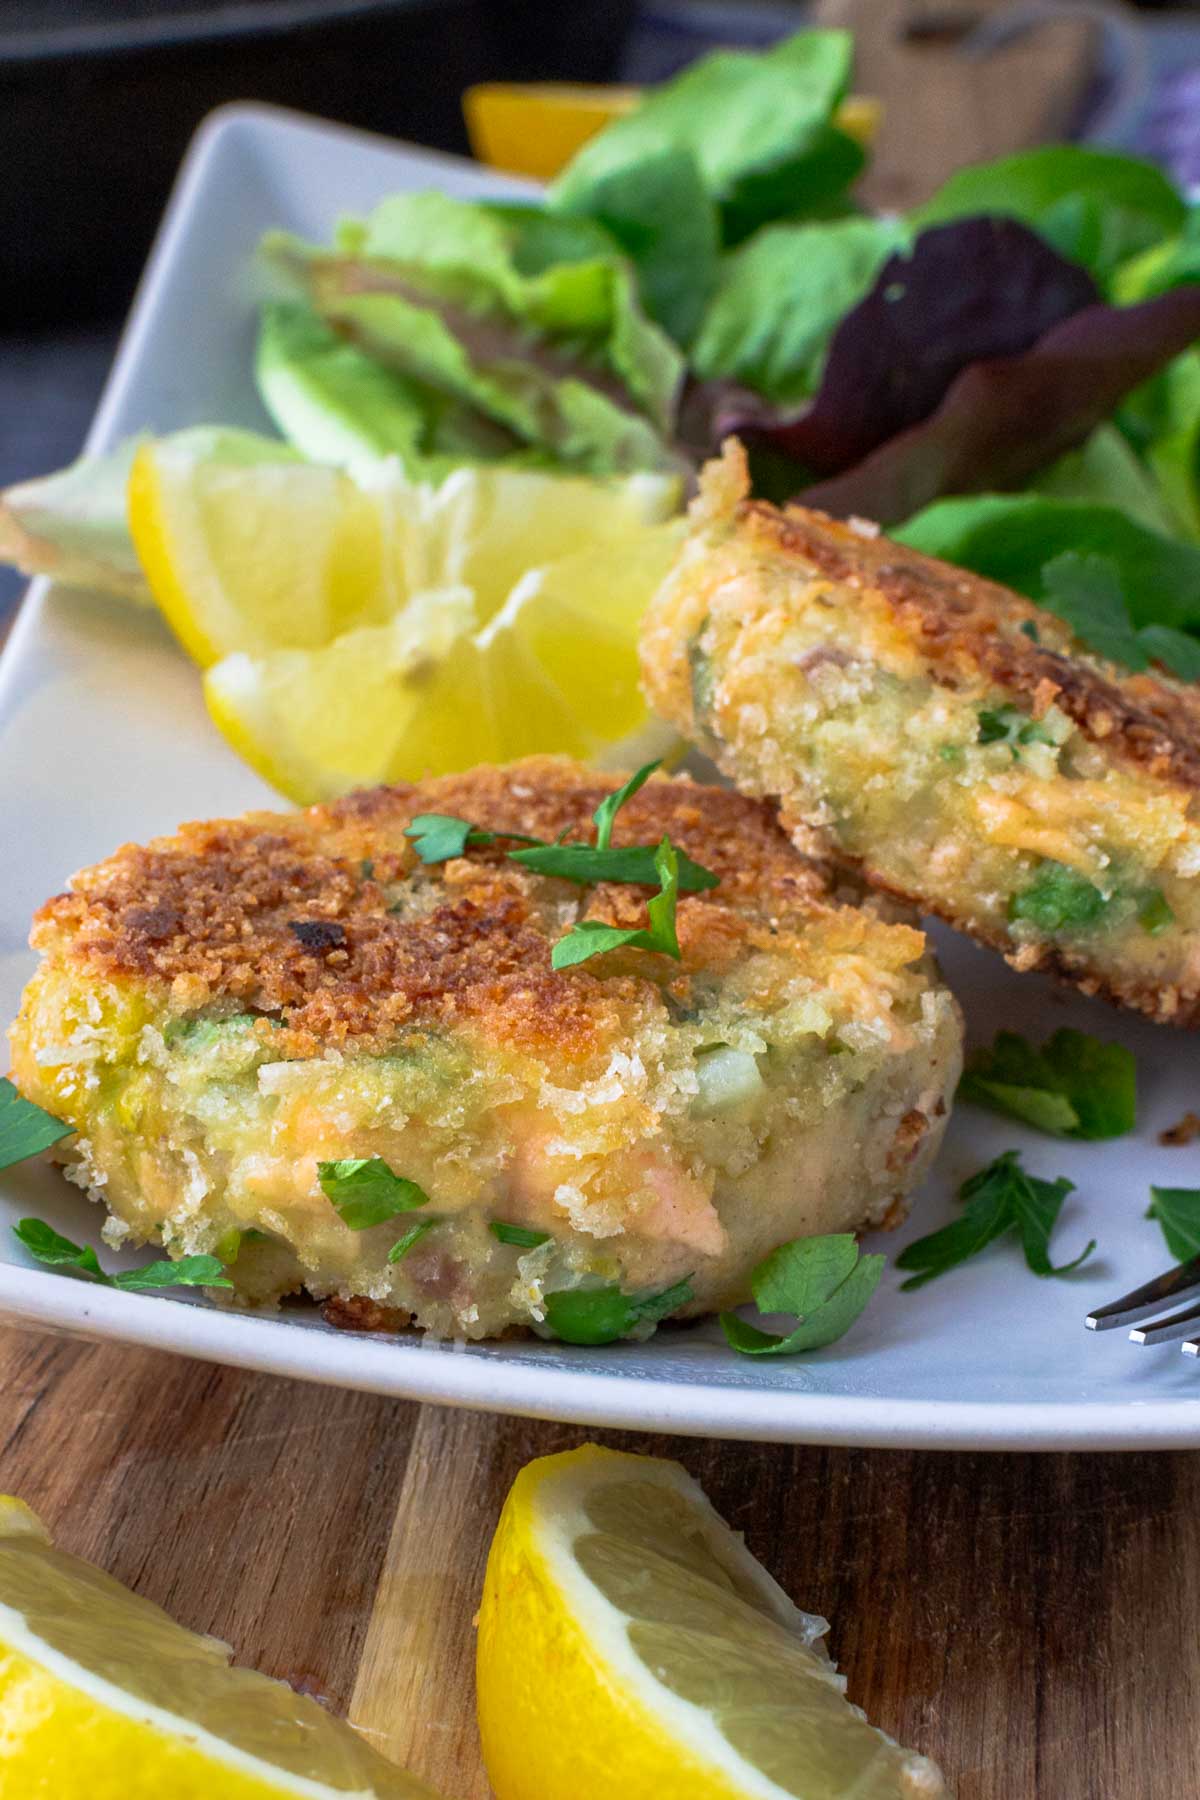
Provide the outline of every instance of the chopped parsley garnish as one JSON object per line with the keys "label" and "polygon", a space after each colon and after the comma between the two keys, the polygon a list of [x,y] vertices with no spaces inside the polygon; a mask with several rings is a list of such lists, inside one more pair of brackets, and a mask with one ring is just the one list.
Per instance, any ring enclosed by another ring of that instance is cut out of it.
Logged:
{"label": "chopped parsley garnish", "polygon": [[371,1157],[319,1162],[317,1170],[320,1184],[344,1222],[353,1230],[362,1230],[385,1222],[399,1214],[427,1205],[430,1198],[417,1183],[395,1173],[383,1158]]}
{"label": "chopped parsley garnish", "polygon": [[1200,1190],[1151,1186],[1151,1203],[1145,1217],[1158,1220],[1171,1255],[1182,1264],[1200,1253]]}
{"label": "chopped parsley garnish", "polygon": [[189,1255],[176,1260],[160,1259],[133,1270],[110,1275],[103,1271],[91,1246],[81,1246],[62,1236],[42,1220],[26,1217],[13,1227],[14,1235],[36,1259],[47,1265],[80,1274],[102,1285],[128,1291],[145,1291],[176,1285],[232,1288],[232,1284],[217,1257],[208,1255]]}
{"label": "chopped parsley garnish", "polygon": [[659,952],[679,959],[681,955],[676,929],[676,911],[679,883],[677,854],[669,838],[664,837],[655,853],[655,865],[660,881],[660,892],[646,903],[650,924],[648,928],[618,928],[589,918],[581,921],[552,947],[551,966],[556,970],[574,966],[594,956],[619,947],[634,947]]}
{"label": "chopped parsley garnish", "polygon": [[597,837],[594,845],[561,841],[550,843],[518,834],[481,831],[462,818],[436,814],[421,814],[405,829],[421,861],[429,865],[463,855],[470,845],[491,845],[503,838],[524,847],[505,852],[509,859],[539,874],[587,885],[608,882],[658,887],[660,892],[649,902],[650,927],[631,930],[606,925],[598,921],[583,921],[553,947],[552,966],[557,970],[575,965],[607,950],[628,944],[680,957],[675,927],[676,902],[679,892],[701,892],[718,886],[719,879],[665,839],[658,845],[611,847],[613,824],[621,807],[644,785],[660,765],[657,760],[643,766],[619,788],[605,797],[593,814]]}
{"label": "chopped parsley garnish", "polygon": [[21,1095],[9,1078],[0,1078],[0,1170],[19,1163],[39,1153],[73,1132],[74,1127],[58,1119]]}
{"label": "chopped parsley garnish", "polygon": [[1030,886],[1010,899],[1008,911],[1010,920],[1025,920],[1048,934],[1085,927],[1098,921],[1110,905],[1110,898],[1085,877],[1062,863],[1045,861]]}
{"label": "chopped parsley garnish", "polygon": [[1020,1035],[1005,1031],[998,1033],[991,1047],[976,1052],[969,1061],[958,1091],[959,1098],[992,1108],[1050,1134],[1087,1140],[1110,1139],[1132,1131],[1136,1123],[1136,1061],[1124,1046],[1103,1041],[1079,1031],[1063,1027],[1039,1049]]}
{"label": "chopped parsley garnish", "polygon": [[489,1224],[489,1231],[502,1244],[529,1249],[536,1248],[550,1241],[551,1234],[501,1221],[494,1221]]}
{"label": "chopped parsley garnish", "polygon": [[387,1260],[391,1265],[403,1259],[419,1239],[441,1222],[437,1217],[420,1219],[410,1226],[392,1246],[388,1253]]}
{"label": "chopped parsley garnish", "polygon": [[[651,886],[659,885],[655,846],[632,846],[613,849],[572,843],[542,845],[512,852],[509,859],[539,874],[565,879],[584,885],[606,882]],[[677,850],[679,862],[679,887],[681,892],[700,892],[716,887],[720,882],[718,877]]]}
{"label": "chopped parsley garnish", "polygon": [[656,1324],[693,1297],[689,1277],[660,1292],[639,1297],[627,1295],[615,1284],[566,1289],[545,1295],[546,1322],[556,1337],[571,1344],[594,1346],[609,1344],[627,1336],[639,1326],[648,1323]]}
{"label": "chopped parsley garnish", "polygon": [[876,1254],[860,1256],[854,1234],[844,1233],[794,1240],[779,1247],[752,1271],[749,1285],[759,1312],[790,1314],[797,1322],[784,1334],[763,1331],[730,1311],[719,1316],[727,1342],[737,1351],[752,1356],[788,1355],[825,1347],[842,1337],[863,1311],[878,1284],[886,1259]]}
{"label": "chopped parsley garnish", "polygon": [[1027,1266],[1039,1277],[1063,1275],[1078,1267],[1097,1248],[1094,1238],[1072,1262],[1056,1266],[1050,1260],[1049,1241],[1065,1198],[1075,1185],[1064,1177],[1049,1183],[1021,1169],[1019,1151],[1008,1151],[963,1184],[959,1196],[965,1207],[962,1215],[947,1226],[912,1243],[896,1259],[898,1268],[916,1271],[903,1285],[904,1290],[914,1289],[970,1259],[995,1240],[1013,1230],[1019,1234]]}
{"label": "chopped parsley garnish", "polygon": [[1155,888],[1147,891],[1139,900],[1137,918],[1142,927],[1150,936],[1157,936],[1174,922],[1175,916],[1168,902],[1160,889]]}
{"label": "chopped parsley garnish", "polygon": [[1014,761],[1018,758],[1020,748],[1034,743],[1051,744],[1055,740],[1045,726],[1013,706],[1005,705],[994,709],[981,711],[978,716],[978,731],[977,742],[982,745],[1000,742],[1009,745]]}

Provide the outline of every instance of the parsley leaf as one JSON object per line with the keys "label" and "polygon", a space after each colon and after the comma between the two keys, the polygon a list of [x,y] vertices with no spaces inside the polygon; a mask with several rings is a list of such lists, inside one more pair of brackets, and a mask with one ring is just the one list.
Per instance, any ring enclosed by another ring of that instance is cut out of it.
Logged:
{"label": "parsley leaf", "polygon": [[1058,862],[1047,860],[1042,864],[1029,887],[1011,897],[1007,913],[1011,920],[1026,920],[1048,935],[1094,924],[1110,905],[1110,898],[1078,872]]}
{"label": "parsley leaf", "polygon": [[551,1234],[501,1221],[494,1221],[489,1224],[489,1231],[500,1243],[529,1249],[538,1247],[550,1241]]}
{"label": "parsley leaf", "polygon": [[1010,747],[1014,761],[1019,757],[1019,748],[1034,743],[1053,743],[1052,736],[1045,726],[1013,706],[1006,705],[995,709],[981,711],[978,716],[978,743],[984,745],[1002,741]]}
{"label": "parsley leaf", "polygon": [[1175,915],[1161,890],[1153,887],[1144,893],[1139,902],[1137,918],[1143,929],[1151,936],[1156,936],[1175,922]]}
{"label": "parsley leaf", "polygon": [[1040,1049],[1016,1033],[1001,1031],[990,1048],[977,1051],[970,1059],[959,1088],[959,1098],[1005,1113],[1052,1135],[1099,1141],[1132,1132],[1136,1123],[1136,1061],[1124,1046],[1105,1042],[1080,1031],[1062,1027]]}
{"label": "parsley leaf", "polygon": [[32,1157],[73,1132],[74,1127],[64,1123],[23,1097],[8,1078],[0,1078],[0,1170]]}
{"label": "parsley leaf", "polygon": [[225,1274],[222,1264],[215,1256],[203,1255],[186,1256],[175,1261],[160,1259],[133,1270],[110,1275],[102,1270],[95,1252],[90,1246],[81,1246],[62,1236],[42,1220],[26,1217],[13,1227],[14,1235],[35,1258],[49,1266],[73,1270],[103,1285],[129,1291],[142,1291],[173,1285],[195,1285],[231,1288],[233,1284]]}
{"label": "parsley leaf", "polygon": [[1153,624],[1143,627],[1138,634],[1140,642],[1152,660],[1160,663],[1171,673],[1180,679],[1189,682],[1200,681],[1200,640],[1186,632],[1161,624]]}
{"label": "parsley leaf", "polygon": [[402,1260],[419,1239],[440,1222],[437,1217],[418,1220],[405,1231],[388,1252],[387,1260],[389,1264],[394,1264]]}
{"label": "parsley leaf", "polygon": [[[613,849],[573,843],[537,846],[511,852],[509,859],[539,874],[567,879],[583,885],[605,881],[652,886],[659,884],[655,846],[632,846]],[[682,851],[676,850],[679,861],[679,887],[682,892],[704,891],[719,886],[719,877],[695,862]]]}
{"label": "parsley leaf", "polygon": [[1064,1200],[1075,1185],[1064,1177],[1050,1183],[1023,1171],[1018,1151],[1008,1151],[963,1184],[959,1195],[964,1204],[963,1214],[949,1225],[908,1245],[897,1258],[897,1267],[917,1272],[902,1284],[904,1290],[915,1289],[979,1253],[994,1240],[1014,1229],[1018,1232],[1028,1267],[1038,1276],[1063,1275],[1079,1266],[1097,1246],[1093,1239],[1073,1261],[1056,1267],[1049,1259],[1049,1241]]}
{"label": "parsley leaf", "polygon": [[462,856],[469,845],[489,846],[501,838],[526,844],[537,844],[539,840],[517,833],[484,831],[475,827],[468,821],[452,815],[422,814],[416,816],[405,829],[404,835],[410,839],[422,864],[434,864]]}
{"label": "parsley leaf", "polygon": [[1134,672],[1146,669],[1148,656],[1138,639],[1125,601],[1116,564],[1108,557],[1067,551],[1050,560],[1042,570],[1045,606],[1068,624],[1075,635],[1095,653]]}
{"label": "parsley leaf", "polygon": [[676,910],[679,882],[677,851],[665,836],[655,852],[655,867],[661,884],[659,894],[648,901],[649,928],[619,928],[594,920],[583,920],[553,946],[551,957],[552,967],[559,970],[576,965],[606,951],[623,946],[633,946],[667,954],[678,960],[681,955],[676,929]]}
{"label": "parsley leaf", "polygon": [[1151,1186],[1151,1203],[1145,1217],[1158,1220],[1171,1255],[1181,1264],[1200,1254],[1200,1191],[1178,1188],[1164,1188]]}
{"label": "parsley leaf", "polygon": [[693,1297],[689,1277],[660,1292],[640,1297],[628,1296],[615,1284],[567,1289],[545,1295],[546,1322],[559,1339],[572,1344],[593,1346],[606,1345],[626,1336],[640,1324],[657,1323]]}
{"label": "parsley leaf", "polygon": [[319,1183],[344,1222],[353,1230],[362,1230],[385,1222],[398,1214],[427,1205],[430,1197],[415,1182],[394,1173],[383,1158],[371,1157],[319,1162],[317,1168]]}
{"label": "parsley leaf", "polygon": [[638,792],[660,765],[661,758],[643,766],[624,784],[604,799],[593,815],[597,829],[596,848],[602,851],[609,848],[612,830],[616,815],[621,807]]}
{"label": "parsley leaf", "polygon": [[721,1326],[731,1347],[746,1355],[786,1355],[824,1347],[842,1337],[864,1309],[880,1278],[885,1261],[882,1255],[860,1256],[854,1235],[847,1233],[795,1240],[778,1247],[752,1273],[749,1285],[759,1312],[791,1314],[798,1321],[792,1330],[782,1335],[761,1330],[729,1311],[720,1315]]}

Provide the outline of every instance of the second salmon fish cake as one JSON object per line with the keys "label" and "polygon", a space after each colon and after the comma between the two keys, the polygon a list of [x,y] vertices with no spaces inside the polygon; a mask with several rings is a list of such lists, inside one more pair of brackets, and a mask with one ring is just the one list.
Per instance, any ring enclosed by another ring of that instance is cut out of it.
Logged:
{"label": "second salmon fish cake", "polygon": [[1000,950],[1018,970],[1045,967],[1161,1020],[1200,1024],[1200,689],[1156,674],[1130,675],[1084,649],[1058,617],[1000,586],[891,542],[866,525],[847,525],[797,506],[782,510],[748,498],[744,456],[733,444],[706,472],[689,539],[646,617],[641,645],[645,680],[651,702],[748,793],[779,797],[783,819],[801,842]]}
{"label": "second salmon fish cake", "polygon": [[[653,779],[616,812],[612,848],[671,843],[719,882],[678,898],[679,960],[646,947],[612,948],[574,967],[553,967],[551,950],[581,918],[642,931],[652,890],[627,878],[583,886],[513,861],[520,839],[593,841],[594,816],[620,779],[542,758],[408,787],[366,791],[325,807],[194,825],[84,871],[37,915],[33,942],[43,956],[12,1033],[14,1077],[23,1093],[75,1127],[61,1151],[71,1177],[109,1208],[106,1239],[221,1256],[242,1299],[267,1303],[304,1287],[347,1323],[411,1319],[442,1334],[481,1338],[515,1327],[553,1328],[554,1295],[605,1285],[663,1312],[697,1313],[746,1298],[748,1273],[776,1245],[801,1235],[863,1228],[898,1216],[939,1143],[960,1065],[960,1019],[917,930],[832,901],[825,871],[794,851],[769,806],[682,780]],[[407,835],[418,815],[442,816],[439,857]]]}

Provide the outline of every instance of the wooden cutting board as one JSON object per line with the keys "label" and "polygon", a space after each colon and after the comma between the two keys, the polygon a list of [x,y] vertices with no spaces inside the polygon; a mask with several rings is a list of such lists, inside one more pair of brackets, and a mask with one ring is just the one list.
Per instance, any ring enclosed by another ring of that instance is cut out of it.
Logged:
{"label": "wooden cutting board", "polygon": [[487,1800],[473,1719],[473,1624],[489,1537],[511,1479],[526,1459],[594,1437],[630,1449],[678,1456],[798,1602],[833,1619],[832,1648],[849,1675],[851,1697],[890,1731],[940,1759],[960,1800],[1178,1800],[1200,1793],[1200,1535],[1200,1455],[962,1455],[761,1446],[606,1433],[435,1409],[188,1362],[167,1355],[0,1329],[0,1488],[19,1493],[42,1514],[64,1547],[93,1559],[190,1626],[226,1638],[240,1659],[322,1697],[453,1800]]}

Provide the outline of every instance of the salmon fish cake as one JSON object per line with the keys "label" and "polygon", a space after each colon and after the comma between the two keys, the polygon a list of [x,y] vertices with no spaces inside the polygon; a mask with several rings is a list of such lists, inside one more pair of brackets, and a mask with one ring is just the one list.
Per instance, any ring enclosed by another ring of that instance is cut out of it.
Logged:
{"label": "salmon fish cake", "polygon": [[678,900],[680,958],[629,946],[556,971],[551,948],[581,917],[644,928],[650,890],[623,881],[584,886],[513,863],[511,839],[467,843],[442,862],[421,862],[406,829],[417,815],[449,815],[490,833],[592,841],[592,815],[621,779],[548,758],[408,786],[373,790],[303,812],[194,824],[86,870],[37,914],[32,940],[42,957],[10,1036],[19,1090],[76,1128],[62,1152],[69,1176],[109,1209],[105,1239],[222,1256],[242,1301],[267,1303],[304,1288],[344,1323],[413,1323],[441,1334],[482,1339],[518,1326],[550,1333],[556,1295],[582,1287],[612,1286],[641,1301],[686,1282],[668,1310],[693,1315],[746,1298],[748,1272],[774,1246],[800,1235],[864,1228],[898,1217],[939,1143],[960,1065],[960,1017],[915,928],[833,900],[825,869],[795,851],[769,805],[682,779],[653,778],[616,812],[613,847],[671,842],[719,880]]}
{"label": "salmon fish cake", "polygon": [[689,537],[646,617],[641,638],[644,680],[652,705],[712,756],[746,793],[775,796],[797,841],[1001,951],[1018,970],[1045,968],[1160,1020],[1195,1026],[1200,1008],[1200,689],[1159,674],[1129,674],[1085,650],[1058,617],[992,582],[895,544],[860,522],[845,524],[794,505],[783,510],[748,498],[744,456],[732,445],[707,472]]}

